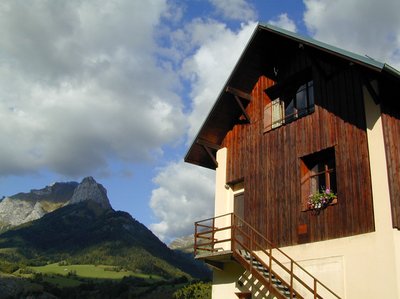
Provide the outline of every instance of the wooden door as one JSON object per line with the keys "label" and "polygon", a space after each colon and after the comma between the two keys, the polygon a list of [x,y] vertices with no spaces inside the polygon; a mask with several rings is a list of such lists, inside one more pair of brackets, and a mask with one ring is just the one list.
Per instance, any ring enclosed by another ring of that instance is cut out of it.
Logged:
{"label": "wooden door", "polygon": [[235,227],[235,233],[234,239],[236,240],[237,244],[236,243],[236,248],[241,249],[243,248],[245,241],[246,243],[246,238],[244,238],[244,234],[245,232],[243,231],[244,227],[243,223],[240,219],[245,220],[244,210],[244,194],[243,192],[234,195],[234,214],[238,217],[234,217],[235,221],[234,225]]}
{"label": "wooden door", "polygon": [[234,214],[240,218],[244,220],[245,220],[244,209],[244,192],[240,192],[242,193],[235,194],[234,197]]}

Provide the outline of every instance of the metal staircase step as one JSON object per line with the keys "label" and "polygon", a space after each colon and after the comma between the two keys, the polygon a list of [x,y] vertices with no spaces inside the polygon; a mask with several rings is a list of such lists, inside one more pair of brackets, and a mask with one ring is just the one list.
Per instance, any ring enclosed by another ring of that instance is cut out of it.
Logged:
{"label": "metal staircase step", "polygon": [[[240,255],[252,265],[252,267],[262,274],[267,279],[271,279],[271,281],[274,285],[277,290],[283,295],[288,298],[290,298],[291,293],[289,288],[285,285],[284,285],[282,281],[276,278],[274,274],[271,274],[269,270],[263,266],[261,262],[256,259],[252,259],[251,255],[248,251],[241,249],[238,250],[238,251]],[[292,298],[296,298],[296,294],[293,294]]]}

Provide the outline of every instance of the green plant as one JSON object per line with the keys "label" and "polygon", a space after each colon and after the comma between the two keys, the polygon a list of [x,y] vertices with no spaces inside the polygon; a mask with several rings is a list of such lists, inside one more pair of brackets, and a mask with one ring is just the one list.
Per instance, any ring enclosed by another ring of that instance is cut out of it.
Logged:
{"label": "green plant", "polygon": [[320,212],[331,204],[333,200],[337,198],[336,194],[331,190],[328,188],[321,188],[321,190],[315,193],[310,195],[307,203],[309,209],[314,211],[317,214],[321,213]]}
{"label": "green plant", "polygon": [[211,298],[211,284],[209,283],[197,282],[199,283],[190,284],[177,291],[173,294],[173,299],[207,299]]}

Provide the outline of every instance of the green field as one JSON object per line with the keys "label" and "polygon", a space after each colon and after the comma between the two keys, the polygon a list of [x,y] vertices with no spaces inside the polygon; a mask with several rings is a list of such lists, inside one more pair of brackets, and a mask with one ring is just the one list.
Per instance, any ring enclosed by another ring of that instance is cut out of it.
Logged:
{"label": "green field", "polygon": [[54,263],[45,266],[29,267],[31,269],[36,272],[46,274],[56,274],[66,276],[72,273],[77,276],[82,278],[97,279],[109,279],[118,280],[124,278],[122,277],[131,276],[146,279],[159,280],[163,279],[160,276],[143,274],[125,270],[117,271],[114,270],[114,267],[110,266],[100,265],[59,265],[58,263]]}

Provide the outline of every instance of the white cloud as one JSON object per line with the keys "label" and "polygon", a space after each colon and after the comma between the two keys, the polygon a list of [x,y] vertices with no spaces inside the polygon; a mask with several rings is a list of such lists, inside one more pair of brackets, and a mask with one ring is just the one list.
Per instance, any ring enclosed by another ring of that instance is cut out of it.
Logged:
{"label": "white cloud", "polygon": [[142,1],[40,1],[3,1],[0,5],[0,119],[0,165],[0,175],[5,175],[35,172],[45,168],[60,174],[73,176],[107,168],[111,158],[130,162],[148,160],[153,156],[162,153],[162,145],[177,141],[185,133],[186,125],[182,101],[175,91],[180,84],[177,75],[157,62],[158,47],[154,39],[154,32],[168,6],[164,0]]}
{"label": "white cloud", "polygon": [[213,23],[209,22],[197,22],[192,25],[191,32],[193,32],[192,39],[197,43],[202,40],[201,45],[193,55],[184,60],[182,72],[183,77],[189,80],[191,87],[192,109],[189,118],[190,129],[189,130],[189,142],[193,139],[207,115],[211,109],[224,84],[232,71],[249,39],[255,28],[256,23],[250,23],[242,26],[239,32],[234,32],[219,23]]}
{"label": "white cloud", "polygon": [[194,226],[193,225],[195,221],[211,217],[213,214],[214,190],[214,173],[207,169],[187,164],[182,161],[173,163],[160,170],[154,181],[159,187],[153,191],[150,206],[160,222],[151,225],[152,231],[164,240],[168,240],[193,233]]}
{"label": "white cloud", "polygon": [[269,23],[273,25],[296,33],[297,29],[296,25],[293,20],[292,20],[288,17],[287,13],[282,13],[284,14],[281,14],[276,18],[269,21]]}
{"label": "white cloud", "polygon": [[257,15],[253,7],[245,0],[209,0],[215,7],[218,13],[226,19],[230,20],[249,21],[254,21]]}
{"label": "white cloud", "polygon": [[362,54],[366,54],[376,59],[387,62],[399,68],[400,66],[400,20],[398,12],[400,11],[400,1],[396,0],[385,0],[381,1],[369,0],[355,0],[351,1],[343,0],[332,1],[328,0],[304,0],[306,11],[304,15],[304,21],[309,31],[318,39],[349,50]]}
{"label": "white cloud", "polygon": [[[252,23],[242,26],[238,32],[231,31],[223,24],[211,20],[206,21],[198,19],[186,27],[186,31],[179,34],[180,42],[193,48],[192,53],[183,61],[181,75],[190,83],[190,94],[192,103],[189,121],[188,142],[190,142],[199,129],[215,101],[255,28],[256,24]],[[168,165],[158,174],[154,181],[159,187],[152,192],[151,207],[160,222],[152,225],[152,229],[160,238],[167,239],[193,233],[193,223],[198,220],[208,218],[213,215],[214,189],[214,172],[200,167],[181,162]]]}

